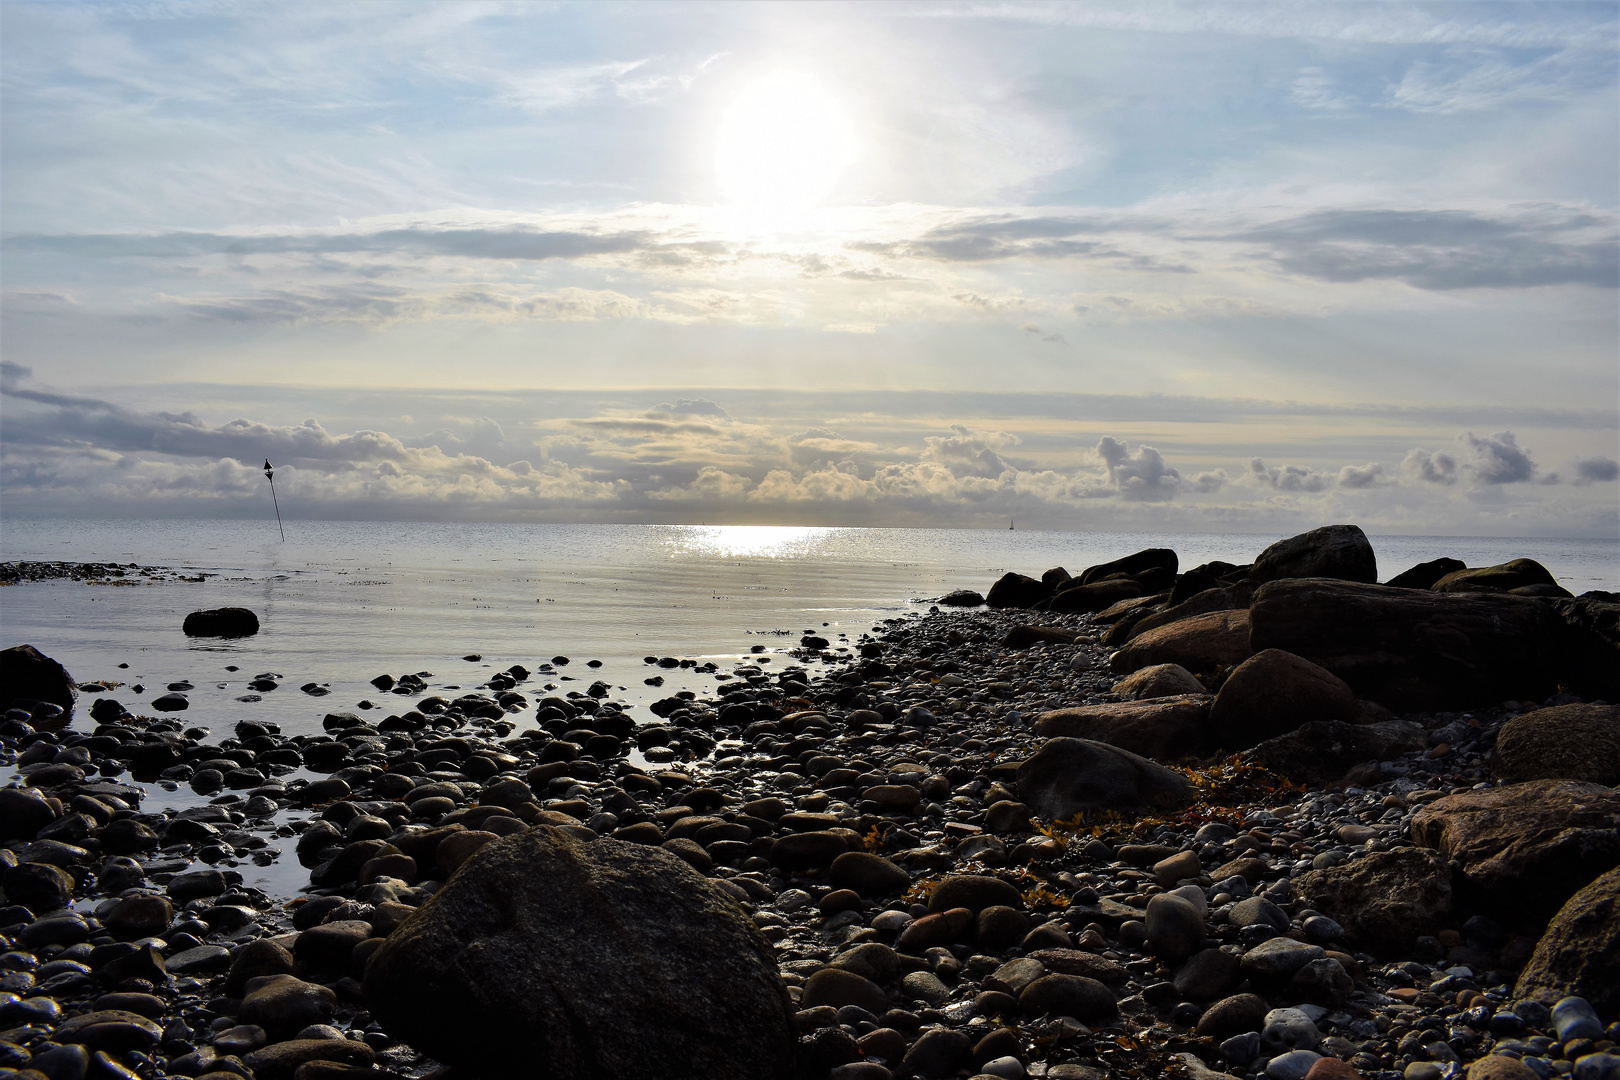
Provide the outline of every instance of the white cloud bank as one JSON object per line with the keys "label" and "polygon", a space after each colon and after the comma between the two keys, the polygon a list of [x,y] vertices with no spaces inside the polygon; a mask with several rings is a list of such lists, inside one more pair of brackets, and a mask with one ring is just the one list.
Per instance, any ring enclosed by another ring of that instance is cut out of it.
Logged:
{"label": "white cloud bank", "polygon": [[[0,476],[8,513],[248,516],[264,512],[263,459],[274,461],[285,513],[316,518],[864,524],[994,527],[1013,516],[1025,527],[1208,530],[1279,527],[1346,516],[1385,529],[1587,534],[1612,530],[1619,465],[1603,454],[1575,460],[1576,484],[1561,484],[1538,469],[1513,432],[1456,436],[1465,458],[1413,447],[1398,467],[1380,462],[1269,464],[1259,455],[1238,466],[1247,425],[1233,423],[1226,448],[1173,450],[1111,434],[1085,435],[1087,426],[1013,417],[1002,421],[1024,430],[933,420],[926,409],[828,416],[828,424],[804,427],[797,417],[746,418],[709,396],[658,400],[639,408],[611,400],[553,415],[442,418],[423,435],[364,428],[335,433],[319,422],[275,423],[245,418],[212,422],[195,413],[133,407],[44,385],[26,368],[6,362],[1,383]],[[1176,443],[1203,425],[1190,421],[1154,424]],[[1509,488],[1531,493],[1514,504],[1481,497]],[[1613,439],[1601,424],[1596,439]]]}

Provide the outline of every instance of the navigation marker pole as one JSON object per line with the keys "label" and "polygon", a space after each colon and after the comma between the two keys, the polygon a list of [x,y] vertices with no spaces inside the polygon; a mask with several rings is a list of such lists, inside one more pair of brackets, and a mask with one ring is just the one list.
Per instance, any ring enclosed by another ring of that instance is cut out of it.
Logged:
{"label": "navigation marker pole", "polygon": [[285,533],[279,513],[279,505],[275,495],[273,480],[273,469],[271,463],[266,459],[263,471],[269,480],[279,528],[281,532],[281,541],[285,542]]}

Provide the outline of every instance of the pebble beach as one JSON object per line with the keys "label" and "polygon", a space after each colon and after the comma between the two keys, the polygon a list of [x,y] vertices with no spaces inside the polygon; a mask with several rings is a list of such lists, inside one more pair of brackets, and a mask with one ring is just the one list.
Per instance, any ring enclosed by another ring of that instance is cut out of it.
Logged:
{"label": "pebble beach", "polygon": [[[853,635],[795,634],[725,666],[690,656],[646,655],[643,687],[684,672],[713,678],[713,693],[682,691],[633,707],[581,657],[537,657],[449,690],[431,673],[377,672],[367,698],[322,710],[321,683],[304,685],[323,734],[289,734],[247,709],[226,738],[186,725],[190,682],[141,689],[82,682],[22,641],[6,643],[0,744],[12,779],[1,793],[0,1074],[28,1077],[482,1078],[507,1077],[1101,1078],[1108,1077],[1608,1080],[1620,1074],[1620,669],[1614,593],[1571,595],[1530,559],[1489,567],[1425,564],[1377,585],[1368,540],[1353,526],[1334,526],[1272,544],[1250,563],[1183,566],[1164,548],[1078,571],[1031,567]],[[259,632],[251,611],[188,615],[187,634],[229,637]],[[13,580],[90,579],[107,567],[26,564]],[[245,885],[242,868],[277,865],[284,891]]]}

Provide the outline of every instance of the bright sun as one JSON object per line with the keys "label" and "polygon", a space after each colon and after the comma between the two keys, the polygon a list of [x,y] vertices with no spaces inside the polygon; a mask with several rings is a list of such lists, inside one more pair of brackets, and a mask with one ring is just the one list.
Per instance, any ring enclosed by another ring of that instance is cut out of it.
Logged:
{"label": "bright sun", "polygon": [[853,160],[855,145],[849,120],[837,100],[813,77],[781,69],[747,86],[726,111],[719,131],[716,156],[717,177],[729,203],[756,227],[787,228],[827,197],[836,181]]}

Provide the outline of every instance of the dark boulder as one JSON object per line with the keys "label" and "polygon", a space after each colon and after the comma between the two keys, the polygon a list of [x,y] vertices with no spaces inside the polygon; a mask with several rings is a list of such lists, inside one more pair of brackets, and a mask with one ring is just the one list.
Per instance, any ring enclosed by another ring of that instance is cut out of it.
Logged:
{"label": "dark boulder", "polygon": [[1103,743],[1076,738],[1061,737],[1048,740],[1035,755],[1024,761],[1017,770],[1017,781],[1024,800],[1035,813],[1052,820],[1066,819],[1089,810],[1128,809],[1144,807],[1171,808],[1186,804],[1192,792],[1184,776],[1140,756]]}
{"label": "dark boulder", "polygon": [[255,635],[260,627],[258,618],[252,610],[236,607],[219,608],[194,611],[186,616],[183,623],[183,633],[188,636],[236,638]]}
{"label": "dark boulder", "polygon": [[1182,694],[1145,700],[1072,707],[1042,713],[1036,723],[1035,734],[1047,737],[1066,736],[1092,740],[1162,761],[1170,761],[1200,753],[1211,743],[1208,722],[1211,697],[1206,694]]}
{"label": "dark boulder", "polygon": [[1466,569],[1466,565],[1463,561],[1447,557],[1421,563],[1392,578],[1385,584],[1390,587],[1422,589],[1428,589],[1445,576],[1456,571]]}
{"label": "dark boulder", "polygon": [[50,803],[46,802],[44,795],[32,788],[0,788],[0,839],[34,839],[39,830],[51,824],[57,816]]}
{"label": "dark boulder", "polygon": [[1377,581],[1376,556],[1363,531],[1356,525],[1329,525],[1274,543],[1258,556],[1249,573],[1249,580],[1260,583],[1289,578],[1332,578],[1371,584]]}
{"label": "dark boulder", "polygon": [[1452,909],[1451,869],[1446,859],[1433,852],[1412,847],[1376,853],[1341,865],[1307,872],[1291,880],[1293,899],[1332,918],[1344,928],[1350,942],[1359,948],[1379,954],[1408,955],[1417,937],[1438,933]]}
{"label": "dark boulder", "polygon": [[1559,595],[1569,597],[1568,591],[1562,591],[1553,575],[1543,566],[1534,560],[1522,558],[1487,567],[1461,568],[1448,573],[1438,579],[1430,588],[1439,592],[1508,591],[1535,586],[1550,586],[1560,590]]}
{"label": "dark boulder", "polygon": [[1368,762],[1390,761],[1406,753],[1423,749],[1427,746],[1425,730],[1419,725],[1407,721],[1389,720],[1362,724],[1328,721],[1309,722],[1292,731],[1260,743],[1244,753],[1245,760],[1297,781],[1330,782],[1343,777],[1352,767]]}
{"label": "dark boulder", "polygon": [[977,607],[985,604],[985,597],[976,591],[967,589],[959,589],[950,592],[940,597],[937,602],[941,605],[955,607]]}
{"label": "dark boulder", "polygon": [[1539,779],[1566,779],[1584,781],[1612,787],[1620,784],[1620,706],[1581,703],[1538,709],[1512,718],[1498,731],[1491,759],[1492,778],[1507,784]]}
{"label": "dark boulder", "polygon": [[1460,791],[1424,805],[1413,815],[1410,828],[1413,843],[1437,850],[1463,866],[1457,886],[1461,902],[1508,925],[1538,931],[1573,894],[1620,863],[1620,790],[1568,780],[1538,780],[1492,788]]}
{"label": "dark boulder", "polygon": [[1040,626],[1021,624],[1009,628],[1004,635],[1001,644],[1004,648],[1023,649],[1038,642],[1048,644],[1071,644],[1078,638],[1078,631],[1060,627]]}
{"label": "dark boulder", "polygon": [[1174,550],[1165,548],[1149,548],[1115,560],[1086,568],[1078,579],[1081,584],[1088,584],[1116,574],[1122,574],[1133,577],[1158,569],[1167,570],[1174,576],[1179,564],[1178,556]]}
{"label": "dark boulder", "polygon": [[1590,883],[1569,899],[1551,921],[1519,977],[1514,997],[1538,1000],[1550,1006],[1566,996],[1584,997],[1604,1018],[1620,1014],[1620,869],[1615,869]]}
{"label": "dark boulder", "polygon": [[1201,591],[1159,611],[1145,613],[1133,623],[1128,632],[1126,640],[1168,624],[1195,616],[1217,611],[1243,609],[1247,608],[1257,587],[1254,583],[1246,581]]}
{"label": "dark boulder", "polygon": [[1050,601],[1049,610],[1061,613],[1082,613],[1099,612],[1122,600],[1143,596],[1146,591],[1137,581],[1127,577],[1109,579],[1076,586],[1059,591]]}
{"label": "dark boulder", "polygon": [[986,596],[985,603],[991,608],[1032,608],[1050,598],[1053,592],[1051,587],[1040,581],[1025,575],[1009,572],[995,582]]}
{"label": "dark boulder", "polygon": [[1110,657],[1110,668],[1116,672],[1126,674],[1148,666],[1167,663],[1178,664],[1196,674],[1213,668],[1240,664],[1252,654],[1249,611],[1243,610],[1221,610],[1179,620],[1139,635]]}
{"label": "dark boulder", "polygon": [[365,1004],[387,1032],[454,1068],[476,1074],[570,1080],[601,1076],[655,1076],[672,1080],[724,1077],[765,1079],[791,1075],[795,1040],[793,1013],[770,946],[733,899],[675,857],[657,848],[605,839],[584,842],[556,828],[541,826],[482,847],[421,910],[393,932],[367,965]]}
{"label": "dark boulder", "polygon": [[1257,651],[1272,648],[1287,650],[1333,672],[1358,694],[1399,712],[1453,710],[1512,699],[1538,700],[1554,692],[1566,668],[1566,626],[1552,607],[1532,599],[1496,593],[1450,594],[1311,578],[1273,581],[1256,591],[1249,612],[1250,645]]}
{"label": "dark boulder", "polygon": [[60,663],[38,651],[34,646],[25,644],[0,651],[0,711],[16,707],[28,708],[35,702],[45,702],[59,706],[67,715],[73,712],[77,699],[77,688],[71,676]]}
{"label": "dark boulder", "polygon": [[1236,752],[1288,732],[1307,722],[1324,721],[1353,722],[1361,714],[1361,703],[1347,683],[1320,666],[1281,649],[1266,649],[1243,661],[1226,679],[1209,708],[1209,725],[1220,746]]}

